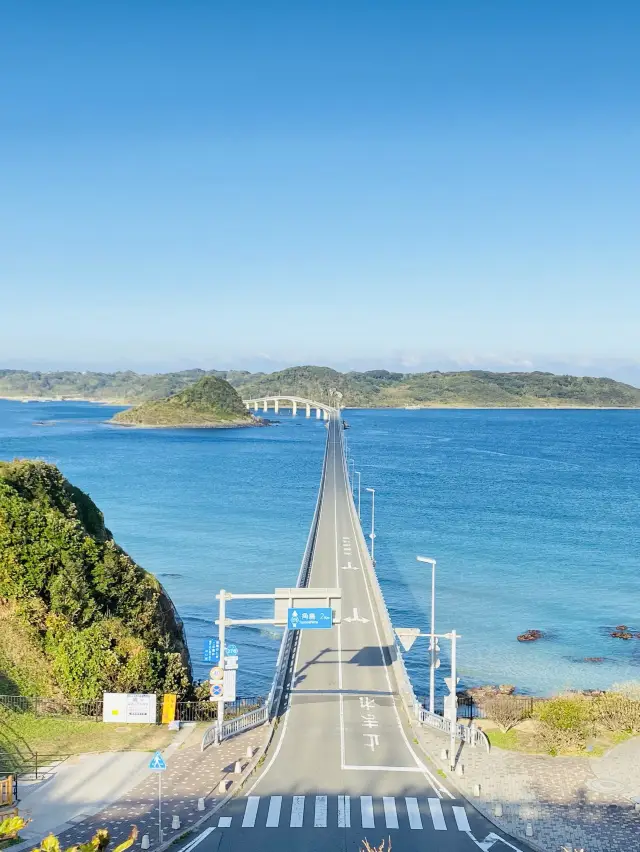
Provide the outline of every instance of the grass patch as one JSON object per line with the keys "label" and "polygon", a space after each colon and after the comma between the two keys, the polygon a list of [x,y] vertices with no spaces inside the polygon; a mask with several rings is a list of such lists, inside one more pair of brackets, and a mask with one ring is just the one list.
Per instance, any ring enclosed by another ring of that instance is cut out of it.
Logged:
{"label": "grass patch", "polygon": [[14,712],[0,707],[0,752],[6,753],[3,762],[13,760],[15,766],[31,760],[35,752],[42,754],[76,754],[90,752],[129,751],[135,750],[151,752],[166,747],[174,736],[166,727],[153,725],[131,724],[108,724],[93,720],[45,717],[37,717],[29,713]]}
{"label": "grass patch", "polygon": [[[514,728],[505,733],[495,729],[484,729],[492,747],[529,754],[545,754],[536,739],[534,730],[521,730]],[[631,732],[602,732],[588,741],[586,749],[580,748],[567,748],[559,751],[557,756],[575,756],[597,758],[601,757],[612,748],[634,736]]]}
{"label": "grass patch", "polygon": [[498,730],[488,730],[485,732],[492,748],[494,747],[507,750],[521,750],[519,747],[519,738],[518,731],[512,728],[508,732],[504,733]]}
{"label": "grass patch", "polygon": [[445,779],[447,778],[446,774],[443,770],[439,768],[437,771],[437,774],[441,777]]}

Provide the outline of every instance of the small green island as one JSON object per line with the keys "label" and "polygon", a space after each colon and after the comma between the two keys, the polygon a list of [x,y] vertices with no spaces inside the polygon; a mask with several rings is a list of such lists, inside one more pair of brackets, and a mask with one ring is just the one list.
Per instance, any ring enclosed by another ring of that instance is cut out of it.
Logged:
{"label": "small green island", "polygon": [[223,428],[265,425],[264,421],[254,417],[249,413],[236,390],[225,380],[213,375],[206,375],[194,384],[175,394],[162,399],[146,401],[127,410],[117,413],[110,422],[121,425],[142,427]]}

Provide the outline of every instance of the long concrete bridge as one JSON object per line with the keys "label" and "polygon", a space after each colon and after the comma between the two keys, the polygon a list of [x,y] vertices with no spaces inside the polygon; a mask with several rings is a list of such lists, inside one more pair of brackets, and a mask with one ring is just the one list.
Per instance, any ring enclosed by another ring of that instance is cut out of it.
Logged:
{"label": "long concrete bridge", "polygon": [[256,412],[260,411],[267,412],[271,407],[277,415],[281,408],[291,408],[293,416],[296,416],[299,409],[305,410],[307,418],[311,417],[312,410],[315,409],[315,415],[319,420],[322,416],[327,421],[336,409],[327,404],[295,396],[287,395],[275,395],[242,400],[248,409],[252,409]]}
{"label": "long concrete bridge", "polygon": [[[326,450],[317,508],[301,573],[302,583],[313,587],[342,589],[342,621],[331,629],[293,632],[287,653],[281,655],[283,698],[278,704],[278,723],[264,762],[240,791],[209,820],[209,833],[191,840],[200,852],[244,852],[252,848],[277,852],[360,852],[365,838],[376,847],[390,836],[393,852],[457,852],[525,850],[512,842],[459,795],[418,750],[415,725],[423,711],[411,705],[412,691],[396,643],[389,617],[352,498],[345,457],[343,430],[338,411],[330,410]],[[273,397],[249,402],[267,402],[284,397]]]}

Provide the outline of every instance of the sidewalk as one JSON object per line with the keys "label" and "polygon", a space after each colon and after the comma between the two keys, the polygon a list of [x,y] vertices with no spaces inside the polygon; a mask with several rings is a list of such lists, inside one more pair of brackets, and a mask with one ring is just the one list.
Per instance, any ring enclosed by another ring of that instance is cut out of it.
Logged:
{"label": "sidewalk", "polygon": [[[453,782],[476,807],[502,829],[544,852],[560,852],[563,846],[594,852],[631,852],[640,848],[640,812],[634,811],[634,799],[640,796],[640,736],[617,746],[602,758],[579,758],[530,755],[493,749],[489,755],[483,748],[474,748],[464,745],[459,753],[458,764],[463,766],[464,776],[449,774],[447,763],[439,759],[441,750],[449,747],[448,737],[433,729],[424,727],[423,746],[436,765],[446,771]],[[526,823],[533,826],[533,837],[525,837]],[[495,817],[495,807],[502,804],[503,817]],[[480,796],[474,796],[474,786],[480,784]]]}
{"label": "sidewalk", "polygon": [[[99,828],[108,828],[114,845],[125,839],[134,823],[139,829],[138,846],[143,835],[149,834],[151,849],[159,847],[158,802],[158,773],[147,769],[152,753],[113,753],[83,756],[56,772],[52,779],[33,789],[19,802],[19,812],[34,821],[20,834],[24,842],[11,848],[13,852],[30,849],[50,831],[59,837],[63,849],[75,844],[88,841]],[[263,726],[236,736],[219,746],[200,751],[202,729],[182,728],[180,740],[171,744],[163,753],[168,769],[162,773],[162,825],[164,842],[178,838],[226,796],[218,792],[219,782],[227,779],[227,795],[242,776],[234,775],[235,762],[240,759],[243,769],[250,763],[246,756],[249,745],[257,753],[263,746],[267,729]],[[180,817],[180,829],[171,828],[174,815]],[[199,798],[205,798],[205,811],[198,811]]]}

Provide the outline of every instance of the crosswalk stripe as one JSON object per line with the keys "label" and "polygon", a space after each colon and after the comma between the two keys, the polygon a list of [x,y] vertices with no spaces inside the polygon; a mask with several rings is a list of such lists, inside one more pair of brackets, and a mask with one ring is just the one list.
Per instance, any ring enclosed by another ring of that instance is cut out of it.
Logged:
{"label": "crosswalk stripe", "polygon": [[305,796],[293,796],[290,823],[290,827],[303,827],[304,811]]}
{"label": "crosswalk stripe", "polygon": [[338,796],[338,827],[343,828],[347,828],[351,827],[350,814],[350,796],[347,795],[343,796]]}
{"label": "crosswalk stripe", "polygon": [[447,830],[446,824],[444,818],[440,801],[438,798],[429,798],[428,801],[433,825],[435,830]]}
{"label": "crosswalk stripe", "polygon": [[423,827],[417,798],[413,797],[408,797],[405,799],[408,818],[411,829],[422,829]]}
{"label": "crosswalk stripe", "polygon": [[280,813],[282,800],[282,796],[271,796],[266,823],[266,827],[277,827],[279,823]]}
{"label": "crosswalk stripe", "polygon": [[385,816],[386,827],[390,829],[393,828],[398,829],[398,820],[394,797],[383,797],[383,804]]}
{"label": "crosswalk stripe", "polygon": [[255,826],[256,819],[260,797],[256,796],[248,796],[242,825],[242,827],[249,827],[251,828]]}
{"label": "crosswalk stripe", "polygon": [[314,827],[327,827],[327,795],[322,796],[318,795],[315,800],[315,804]]}
{"label": "crosswalk stripe", "polygon": [[457,826],[459,831],[469,832],[470,828],[466,812],[464,807],[456,806],[452,806],[452,808]]}
{"label": "crosswalk stripe", "polygon": [[362,828],[374,828],[375,825],[372,800],[372,796],[360,796],[361,806],[361,816]]}

